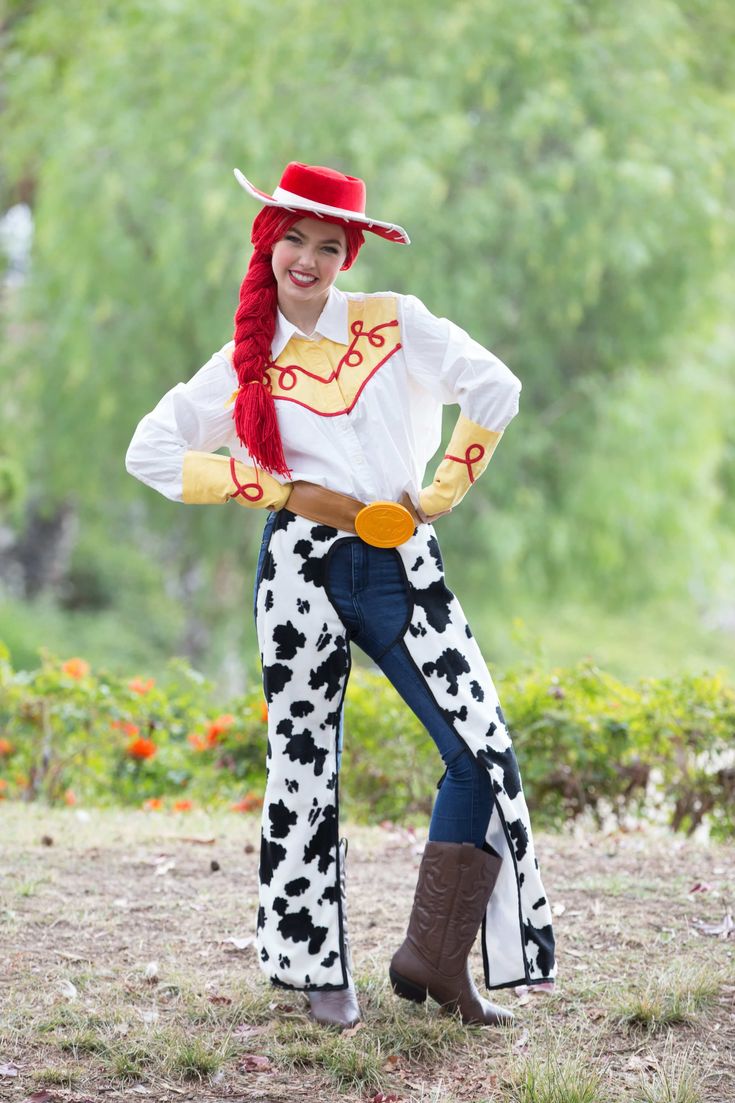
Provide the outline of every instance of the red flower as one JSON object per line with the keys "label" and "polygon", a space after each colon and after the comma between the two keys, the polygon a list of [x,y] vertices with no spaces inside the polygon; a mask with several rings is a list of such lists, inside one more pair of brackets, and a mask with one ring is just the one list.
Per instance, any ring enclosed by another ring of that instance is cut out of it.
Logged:
{"label": "red flower", "polygon": [[64,800],[67,806],[73,806],[77,804],[77,798],[75,794],[72,789],[67,789],[64,794]]}
{"label": "red flower", "polygon": [[140,695],[145,695],[152,689],[155,684],[155,680],[153,678],[143,679],[136,677],[128,681],[128,688],[132,691]]}
{"label": "red flower", "polygon": [[144,801],[142,806],[145,811],[157,811],[161,810],[163,806],[163,802],[161,798],[152,797]]}
{"label": "red flower", "polygon": [[214,719],[208,726],[206,732],[206,739],[209,746],[213,746],[217,743],[219,736],[228,730],[235,722],[235,717],[229,714],[222,714]]}
{"label": "red flower", "polygon": [[0,738],[0,756],[4,756],[8,757],[14,752],[14,748],[10,741],[4,738]]}
{"label": "red flower", "polygon": [[80,680],[90,672],[90,666],[85,660],[76,657],[67,660],[61,664],[61,670],[70,677],[76,680]]}
{"label": "red flower", "polygon": [[194,750],[201,752],[207,749],[211,744],[201,735],[195,733],[191,733],[187,736],[187,740]]}
{"label": "red flower", "polygon": [[252,792],[250,792],[238,802],[231,806],[233,811],[246,813],[258,810],[263,807],[263,798]]}
{"label": "red flower", "polygon": [[153,741],[144,737],[140,737],[128,745],[125,752],[131,757],[143,760],[150,758],[156,754],[157,748]]}
{"label": "red flower", "polygon": [[186,799],[182,799],[174,802],[173,806],[173,810],[177,812],[187,812],[192,810],[193,806],[193,801]]}

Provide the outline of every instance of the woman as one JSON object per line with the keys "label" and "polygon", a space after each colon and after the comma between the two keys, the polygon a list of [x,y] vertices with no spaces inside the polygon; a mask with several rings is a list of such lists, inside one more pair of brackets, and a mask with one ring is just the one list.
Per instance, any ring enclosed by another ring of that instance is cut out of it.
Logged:
{"label": "woman", "polygon": [[[233,338],[189,382],[176,385],[139,424],[127,453],[127,471],[173,500],[199,504],[229,502],[269,510],[257,572],[254,604],[270,725],[261,849],[258,941],[263,968],[274,984],[306,990],[318,1021],[347,1027],[360,1019],[346,941],[343,856],[338,834],[338,781],[342,711],[353,640],[381,667],[433,737],[444,764],[406,938],[391,961],[390,976],[396,994],[419,1002],[431,997],[469,1022],[508,1023],[511,1013],[479,997],[466,960],[481,925],[486,985],[490,988],[550,982],[555,972],[551,912],[541,882],[518,768],[491,678],[457,601],[447,588],[432,519],[453,509],[485,468],[506,425],[516,413],[520,383],[500,361],[452,323],[434,316],[412,295],[342,293],[333,285],[340,270],[350,268],[368,232],[398,244],[410,241],[400,226],[367,218],[364,182],[326,168],[290,163],[273,195],[259,191],[236,169],[239,184],[263,205],[251,229],[254,252],[241,288]],[[442,404],[457,402],[462,410],[448,448],[431,484],[421,489],[426,465],[440,443]],[[224,445],[230,456],[212,454]]]}

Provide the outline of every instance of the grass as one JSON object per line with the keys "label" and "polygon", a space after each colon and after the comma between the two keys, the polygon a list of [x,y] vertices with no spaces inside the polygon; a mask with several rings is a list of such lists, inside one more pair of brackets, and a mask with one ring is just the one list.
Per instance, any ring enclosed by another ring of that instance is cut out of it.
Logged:
{"label": "grass", "polygon": [[660,1031],[672,1026],[691,1024],[698,1013],[714,1005],[721,988],[723,977],[710,965],[690,965],[679,963],[658,976],[650,978],[643,988],[617,1003],[612,1012],[612,1019],[626,1027],[642,1029],[651,1032]]}
{"label": "grass", "polygon": [[555,1048],[544,1057],[534,1056],[527,1059],[510,1080],[513,1100],[517,1103],[602,1103],[606,1096],[603,1086],[603,1068],[590,1067],[589,1058],[578,1054],[564,1055]]}
{"label": "grass", "polygon": [[[0,943],[4,1004],[0,1037],[0,1062],[18,1063],[11,1096],[22,1101],[40,1088],[91,1101],[123,1103],[137,1087],[151,1098],[208,1103],[219,1096],[267,1103],[367,1103],[376,1092],[396,1096],[403,1103],[720,1103],[735,1096],[735,1073],[727,1057],[735,1044],[733,943],[698,934],[694,922],[719,920],[735,894],[733,849],[645,833],[538,837],[537,843],[551,902],[565,907],[556,921],[561,981],[554,995],[494,993],[490,997],[513,1008],[517,1022],[508,1030],[466,1026],[429,1003],[419,1006],[393,997],[386,974],[387,961],[405,931],[418,858],[402,835],[377,828],[345,828],[350,837],[350,924],[363,1026],[344,1035],[311,1022],[302,994],[271,988],[264,982],[253,947],[238,952],[230,941],[250,935],[257,904],[257,855],[243,850],[258,839],[256,822],[232,816],[182,818],[90,810],[88,821],[69,811],[3,807],[3,825],[8,842],[0,860],[0,915],[4,892],[17,918]],[[697,880],[712,884],[710,894],[690,896],[687,888]],[[15,890],[20,880],[37,883],[39,891],[20,897]],[[155,874],[161,854],[175,859],[167,874]],[[214,855],[222,867],[214,879],[208,864]],[[157,961],[156,979],[146,979],[146,965]],[[54,836],[53,849],[39,843],[44,832]],[[200,837],[216,837],[214,846],[196,846]],[[476,978],[482,969],[477,955],[472,963]]]}

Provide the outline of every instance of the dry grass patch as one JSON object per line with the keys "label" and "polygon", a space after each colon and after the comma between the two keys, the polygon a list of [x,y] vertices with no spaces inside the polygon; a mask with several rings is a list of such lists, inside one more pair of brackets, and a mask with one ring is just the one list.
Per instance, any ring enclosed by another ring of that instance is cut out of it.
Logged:
{"label": "dry grass patch", "polygon": [[[405,931],[419,861],[415,840],[404,831],[347,826],[349,918],[363,1026],[343,1035],[310,1022],[305,996],[266,985],[251,938],[257,909],[257,821],[232,815],[146,816],[142,813],[53,811],[5,805],[0,862],[0,1065],[17,1064],[17,1077],[0,1078],[0,1100],[20,1103],[43,1086],[62,1103],[128,1103],[138,1096],[156,1103],[302,1103],[367,1103],[376,1090],[406,1103],[636,1103],[719,1103],[735,1099],[735,1073],[729,1056],[735,1047],[735,941],[700,934],[696,922],[718,923],[735,899],[734,851],[649,832],[538,837],[537,846],[555,917],[559,956],[559,985],[554,995],[505,991],[491,995],[517,1013],[512,1029],[465,1027],[430,1002],[420,1007],[393,997],[385,970]],[[471,961],[475,979],[482,977],[479,953]],[[705,893],[689,894],[697,881],[711,886]],[[687,1065],[676,1059],[686,1045]]]}
{"label": "dry grass patch", "polygon": [[611,1012],[612,1020],[626,1027],[643,1029],[650,1032],[659,1031],[672,1026],[693,1023],[698,1013],[714,1007],[727,976],[710,963],[678,963],[658,976],[650,977],[643,987],[618,1000]]}

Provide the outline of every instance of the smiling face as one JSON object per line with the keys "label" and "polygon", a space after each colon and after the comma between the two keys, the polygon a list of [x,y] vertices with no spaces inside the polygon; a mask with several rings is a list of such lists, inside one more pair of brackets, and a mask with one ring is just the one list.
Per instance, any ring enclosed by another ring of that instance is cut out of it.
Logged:
{"label": "smiling face", "polygon": [[272,267],[278,287],[278,305],[287,318],[298,325],[306,315],[313,315],[314,325],[326,302],[329,292],[346,258],[346,235],[341,227],[321,220],[305,217],[294,224],[275,245],[272,252]]}

